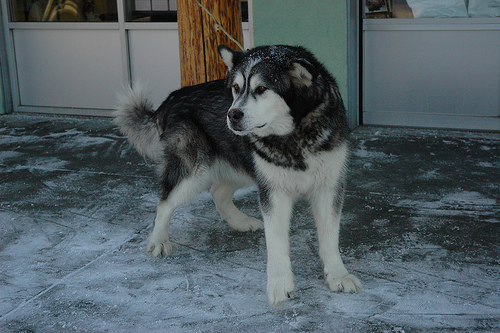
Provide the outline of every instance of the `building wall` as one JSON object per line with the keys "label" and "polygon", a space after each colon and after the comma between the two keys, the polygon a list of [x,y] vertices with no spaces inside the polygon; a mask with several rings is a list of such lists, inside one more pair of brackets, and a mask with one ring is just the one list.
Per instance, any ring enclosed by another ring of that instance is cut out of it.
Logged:
{"label": "building wall", "polygon": [[[0,114],[4,114],[5,113],[5,109],[3,97],[3,85],[4,84],[0,85]],[[0,83],[2,79],[1,78],[0,76]]]}
{"label": "building wall", "polygon": [[306,1],[300,0],[253,0],[254,40],[255,45],[283,44],[304,46],[314,53],[317,57],[334,76],[337,80],[345,105],[347,105],[347,72],[348,68],[347,53],[347,1],[319,0],[310,0]]}

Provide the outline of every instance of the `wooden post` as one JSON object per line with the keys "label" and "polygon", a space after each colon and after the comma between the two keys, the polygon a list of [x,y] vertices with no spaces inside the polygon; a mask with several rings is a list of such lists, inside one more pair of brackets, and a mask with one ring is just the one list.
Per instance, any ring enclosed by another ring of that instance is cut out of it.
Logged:
{"label": "wooden post", "polygon": [[[219,56],[217,48],[220,44],[224,44],[234,49],[239,49],[236,43],[232,42],[209,14],[199,6],[196,0],[177,0],[179,38],[181,70],[181,86],[188,86],[222,78],[225,76],[225,67]],[[243,38],[240,0],[199,0],[202,5],[209,11],[229,34],[243,46]]]}

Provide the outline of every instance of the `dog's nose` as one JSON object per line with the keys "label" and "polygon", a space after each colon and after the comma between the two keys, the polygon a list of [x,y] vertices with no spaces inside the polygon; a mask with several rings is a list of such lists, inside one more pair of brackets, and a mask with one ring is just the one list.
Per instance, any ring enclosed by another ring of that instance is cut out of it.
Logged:
{"label": "dog's nose", "polygon": [[238,109],[230,109],[228,113],[228,118],[233,124],[235,123],[239,123],[244,116],[244,114],[242,110]]}

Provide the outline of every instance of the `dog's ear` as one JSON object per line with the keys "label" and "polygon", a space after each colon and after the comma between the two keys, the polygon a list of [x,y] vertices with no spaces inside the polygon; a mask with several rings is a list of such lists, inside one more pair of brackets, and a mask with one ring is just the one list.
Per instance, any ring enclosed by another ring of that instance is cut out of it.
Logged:
{"label": "dog's ear", "polygon": [[225,45],[219,45],[218,48],[219,53],[224,63],[227,67],[228,72],[231,71],[238,62],[241,57],[243,53],[241,52],[235,51]]}
{"label": "dog's ear", "polygon": [[305,59],[296,59],[291,63],[289,71],[290,75],[293,77],[294,81],[297,85],[304,85],[309,87],[316,78],[318,74],[314,67],[310,62]]}

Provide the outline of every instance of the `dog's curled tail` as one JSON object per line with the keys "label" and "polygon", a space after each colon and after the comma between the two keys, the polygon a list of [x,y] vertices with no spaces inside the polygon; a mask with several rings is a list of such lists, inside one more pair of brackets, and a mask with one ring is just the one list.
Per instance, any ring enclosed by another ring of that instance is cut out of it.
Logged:
{"label": "dog's curled tail", "polygon": [[125,88],[123,92],[118,95],[118,106],[113,113],[114,118],[114,122],[120,129],[123,134],[126,135],[129,141],[142,156],[158,161],[162,155],[160,140],[160,130],[155,120],[154,113],[153,104],[148,98],[144,84],[137,83],[132,87]]}

